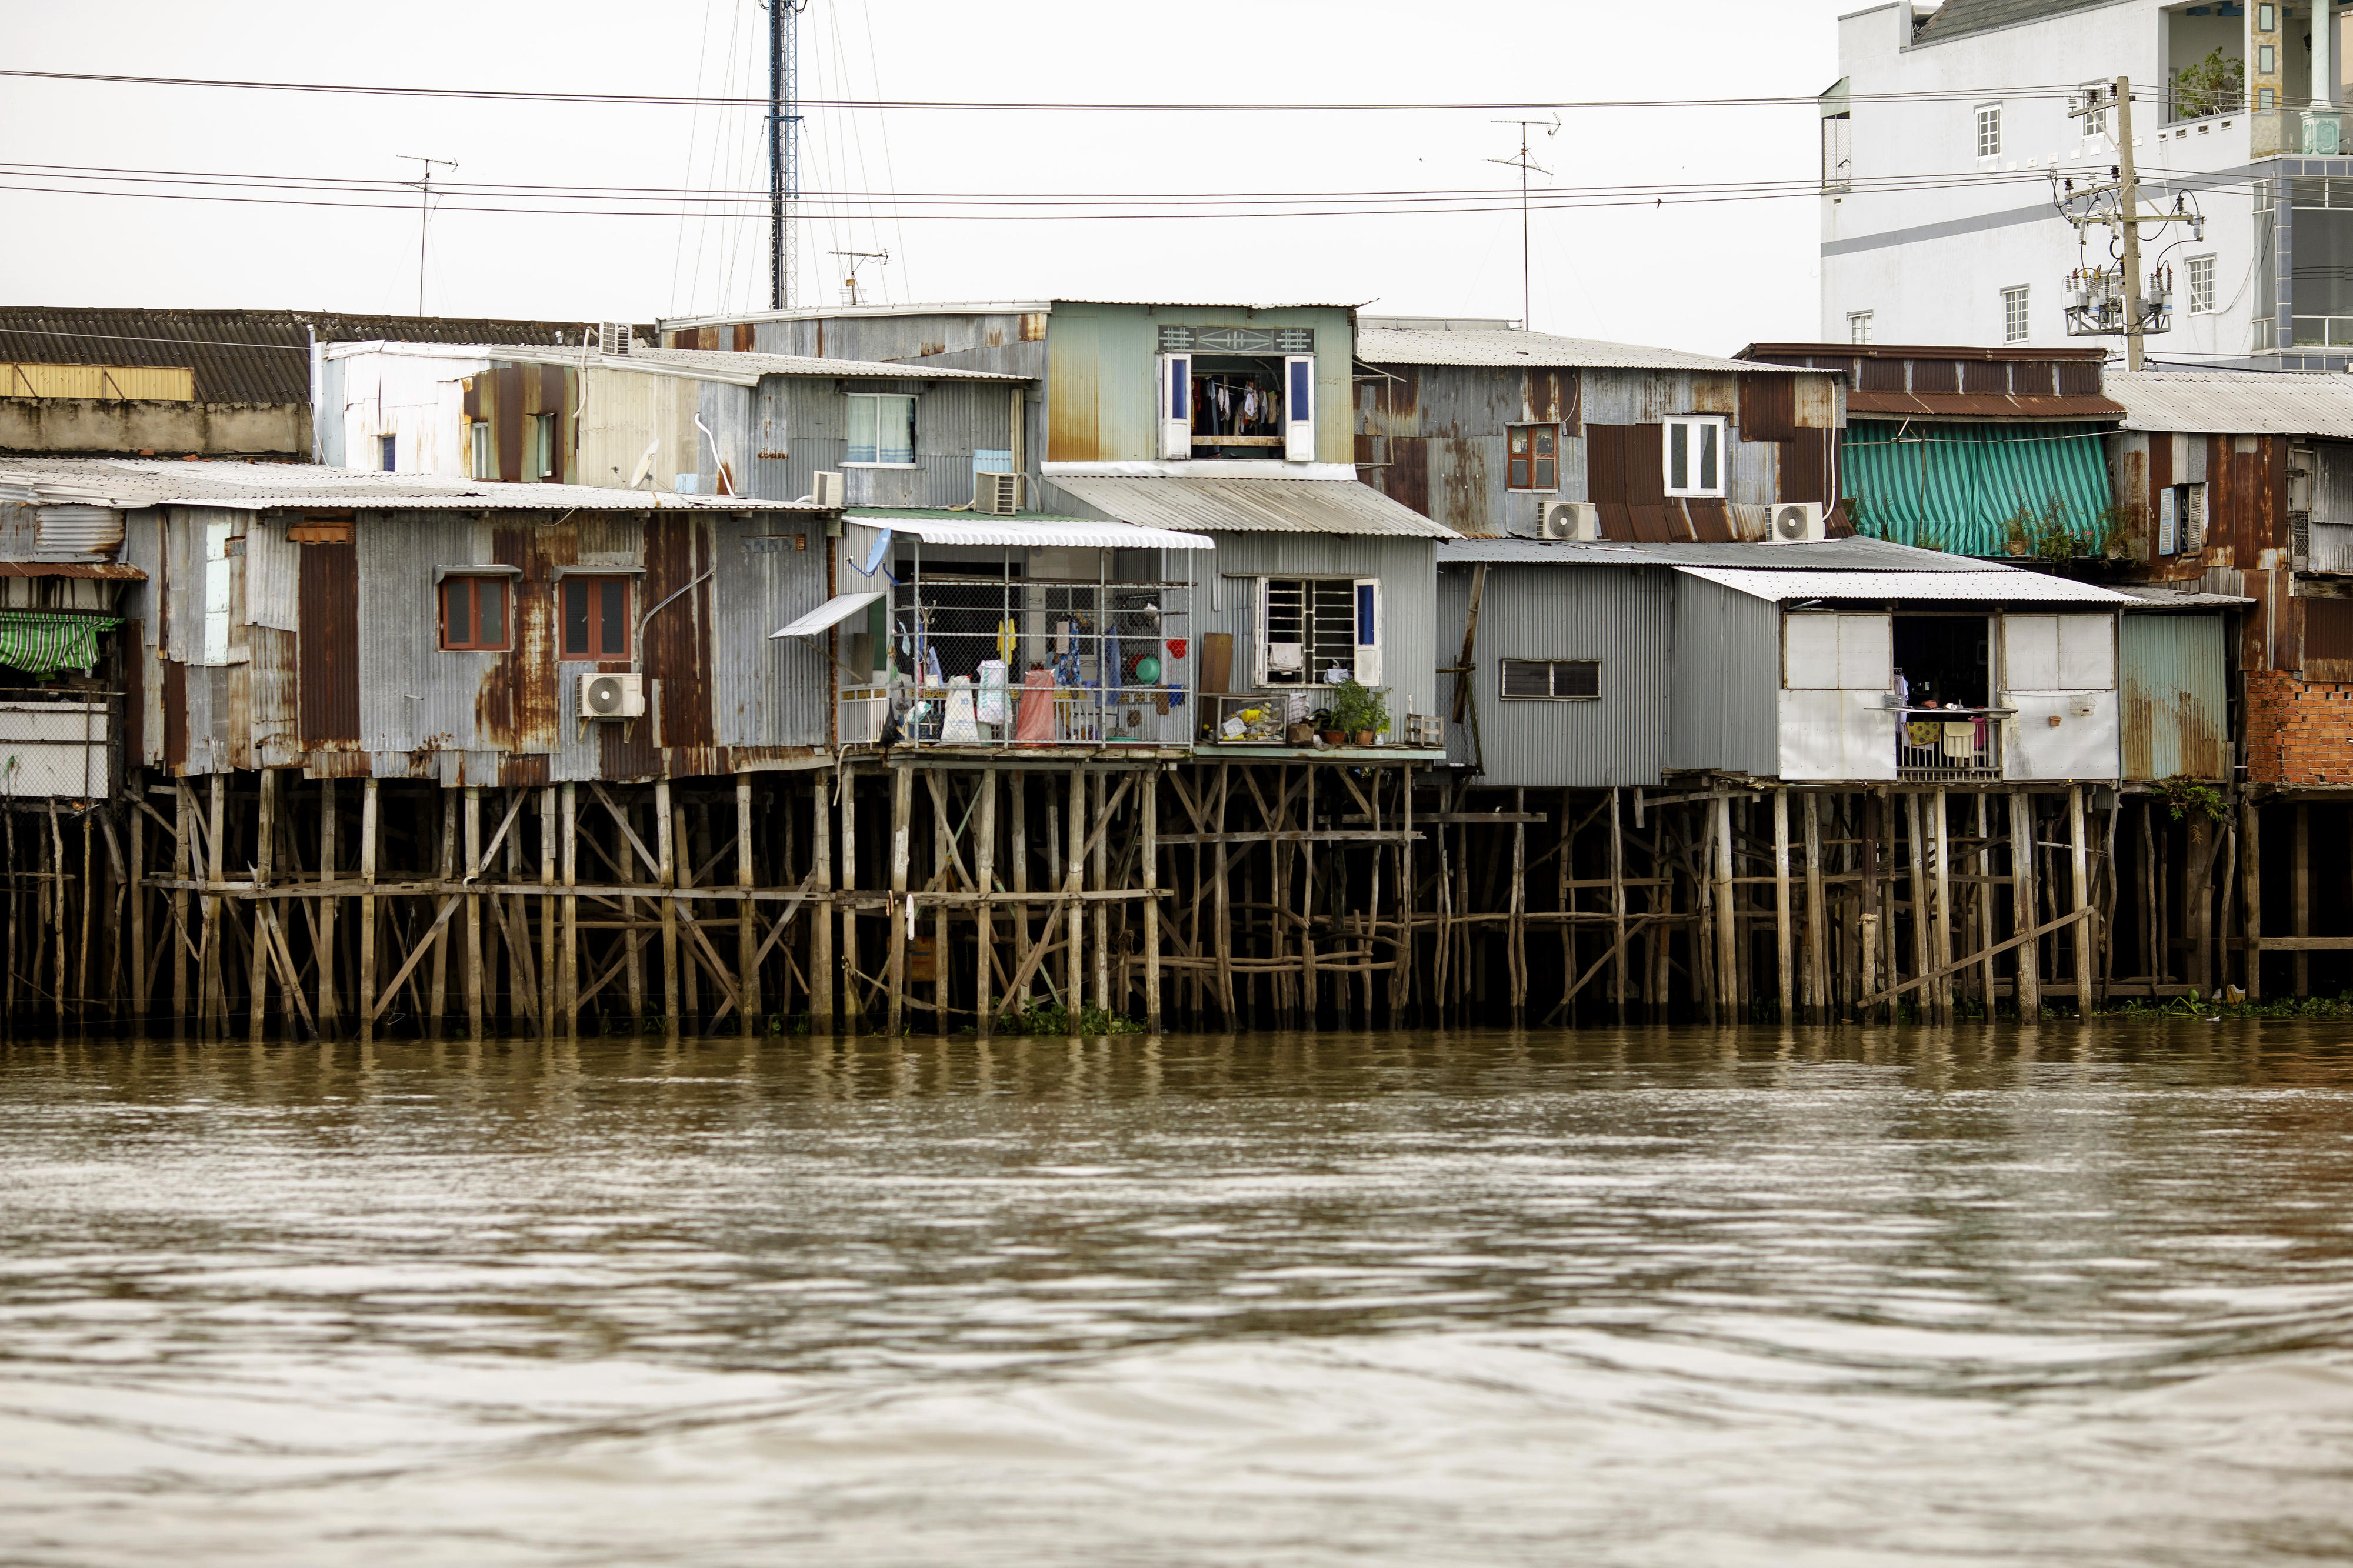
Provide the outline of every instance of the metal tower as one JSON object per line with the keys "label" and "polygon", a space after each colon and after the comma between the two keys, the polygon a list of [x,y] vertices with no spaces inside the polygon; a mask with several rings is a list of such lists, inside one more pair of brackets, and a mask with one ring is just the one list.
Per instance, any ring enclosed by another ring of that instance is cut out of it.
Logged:
{"label": "metal tower", "polygon": [[771,247],[772,309],[791,309],[797,301],[798,258],[796,208],[800,194],[799,160],[800,126],[797,49],[797,20],[809,0],[764,0],[770,13],[770,112],[767,118],[771,184]]}

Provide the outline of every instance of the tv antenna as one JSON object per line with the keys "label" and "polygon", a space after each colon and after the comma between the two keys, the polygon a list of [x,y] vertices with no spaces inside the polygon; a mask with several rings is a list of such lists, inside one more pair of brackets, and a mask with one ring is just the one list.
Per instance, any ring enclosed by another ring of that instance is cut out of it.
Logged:
{"label": "tv antenna", "polygon": [[429,186],[432,167],[440,166],[455,171],[459,166],[458,162],[401,153],[396,156],[400,160],[419,162],[424,167],[421,179],[404,183],[417,184],[420,189],[420,232],[417,316],[425,315],[425,296],[427,230],[429,220]]}
{"label": "tv antenna", "polygon": [[1527,134],[1531,126],[1542,126],[1548,137],[1557,134],[1562,123],[1556,112],[1548,121],[1501,120],[1492,123],[1517,125],[1522,137],[1516,157],[1512,159],[1489,159],[1489,163],[1518,168],[1521,174],[1523,216],[1523,314],[1521,324],[1524,330],[1530,330],[1529,236],[1529,174],[1532,170],[1550,176],[1552,172],[1532,163]]}
{"label": "tv antenna", "polygon": [[854,306],[861,302],[858,296],[859,286],[857,277],[858,264],[863,261],[871,260],[887,267],[891,258],[889,250],[871,252],[849,250],[831,250],[828,254],[850,258],[851,262],[843,284],[843,304]]}

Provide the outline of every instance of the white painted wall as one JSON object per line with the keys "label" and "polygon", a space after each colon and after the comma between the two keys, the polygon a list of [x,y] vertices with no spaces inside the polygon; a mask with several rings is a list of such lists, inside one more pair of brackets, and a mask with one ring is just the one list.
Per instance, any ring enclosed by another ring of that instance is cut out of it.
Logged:
{"label": "white painted wall", "polygon": [[[2076,232],[2050,208],[2048,175],[2101,182],[2118,156],[2111,136],[2084,137],[2060,95],[2027,98],[2002,89],[2127,77],[2154,89],[2168,80],[2170,25],[2158,0],[2122,0],[1942,43],[1910,46],[1913,6],[1894,3],[1849,16],[1840,22],[1841,72],[1851,80],[1852,178],[1936,177],[1935,188],[1883,193],[1852,190],[1822,197],[1822,337],[1844,342],[1850,311],[1873,311],[1873,340],[1884,343],[2002,345],[2004,288],[2028,286],[2031,346],[2121,345],[2121,339],[2067,338],[2062,309],[2063,278],[2080,262]],[[2148,341],[2152,353],[2232,356],[2251,352],[2254,299],[2253,202],[2243,189],[2200,192],[2191,199],[2207,216],[2205,242],[2172,246],[2177,235],[2144,230],[2145,263],[2163,253],[2175,268],[2178,294],[2174,331]],[[2159,103],[2135,104],[2135,140],[2146,207],[2173,205],[2168,177],[2239,169],[2251,161],[2250,118],[2240,112],[2165,126]],[[2218,309],[2211,316],[2189,314],[2186,258],[2215,257]],[[1981,101],[2002,104],[2002,154],[1982,162],[1976,155],[1976,109]],[[1951,91],[1954,99],[1926,101],[1873,101],[1873,93]],[[2107,230],[2091,232],[2093,262],[2108,260]],[[1906,234],[1938,225],[1962,233]],[[1897,244],[1858,245],[1882,237],[1903,237]]]}
{"label": "white painted wall", "polygon": [[[486,360],[414,356],[375,350],[343,353],[343,408],[340,411],[347,467],[378,468],[378,437],[396,436],[396,471],[468,476],[463,383],[466,378],[490,368]],[[335,418],[339,411],[322,409],[317,418]]]}

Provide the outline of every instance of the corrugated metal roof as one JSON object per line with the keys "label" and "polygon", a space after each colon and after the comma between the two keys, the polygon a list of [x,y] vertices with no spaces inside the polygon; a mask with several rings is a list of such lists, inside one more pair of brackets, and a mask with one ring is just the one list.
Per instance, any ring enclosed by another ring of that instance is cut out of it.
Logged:
{"label": "corrugated metal roof", "polygon": [[674,375],[753,385],[767,374],[838,378],[872,377],[895,381],[940,380],[1021,384],[1030,379],[1018,374],[928,366],[916,362],[902,363],[717,351],[632,348],[628,354],[607,356],[591,350],[491,344],[455,344],[386,341],[347,343],[330,353],[329,358],[342,359],[370,352],[433,358],[476,359]]}
{"label": "corrugated metal roof", "polygon": [[1987,563],[1877,539],[1856,537],[1799,544],[1607,542],[1553,542],[1519,538],[1461,539],[1441,542],[1436,549],[1439,564],[1481,563],[1576,565],[1600,564],[1640,565],[1657,564],[1742,567],[1757,570],[1864,570],[1928,572],[1984,571]]}
{"label": "corrugated metal roof", "polygon": [[772,639],[810,636],[828,630],[886,596],[881,591],[839,595],[770,634]]}
{"label": "corrugated metal roof", "polygon": [[2109,372],[2105,380],[2105,390],[2126,406],[2125,429],[2138,431],[2303,435],[2353,440],[2353,376],[2343,374],[2242,374],[2188,371]]}
{"label": "corrugated metal roof", "polygon": [[2196,590],[2178,591],[2168,587],[2133,584],[2116,584],[2116,590],[2143,602],[2133,608],[2148,611],[2180,609],[2238,609],[2258,602],[2250,597]]}
{"label": "corrugated metal roof", "polygon": [[1265,531],[1423,537],[1451,540],[1455,532],[1356,480],[1217,478],[1055,477],[1050,479],[1056,488],[1119,521],[1150,527],[1211,531]]}
{"label": "corrugated metal roof", "polygon": [[1373,328],[1357,332],[1356,357],[1370,364],[1546,367],[1808,374],[1797,367],[1715,357],[1671,349],[1634,345],[1523,331],[1428,331]]}
{"label": "corrugated metal roof", "polygon": [[52,563],[20,561],[0,562],[0,577],[17,578],[41,578],[53,577],[122,581],[144,581],[148,574],[139,567],[117,563]]}
{"label": "corrugated metal roof", "polygon": [[1939,9],[1920,15],[1915,24],[1912,42],[1923,45],[1944,41],[1950,38],[2044,19],[2065,13],[2114,3],[2114,0],[1947,0]]}
{"label": "corrugated metal roof", "polygon": [[0,459],[0,485],[23,487],[43,502],[96,504],[124,509],[172,505],[244,509],[668,511],[831,511],[810,503],[550,484],[497,483],[437,475],[329,468],[316,465],[119,458],[62,459]]}
{"label": "corrugated metal roof", "polygon": [[1123,521],[1050,521],[971,516],[951,519],[933,515],[880,510],[845,512],[845,520],[908,534],[931,543],[1039,548],[1213,550],[1216,542],[1200,534],[1134,525]]}
{"label": "corrugated metal roof", "polygon": [[1681,566],[1674,569],[1757,599],[1784,603],[1807,599],[2066,603],[2129,606],[2137,603],[2129,596],[2103,587],[2027,572],[2006,569],[1965,570],[1932,574],[1905,572],[1791,572]]}
{"label": "corrugated metal roof", "polygon": [[1847,407],[1851,416],[1903,415],[1931,418],[2018,420],[2109,420],[2122,416],[2123,405],[2098,395],[2033,395],[1915,393],[1900,391],[1850,392]]}
{"label": "corrugated metal roof", "polygon": [[294,310],[182,310],[0,307],[0,360],[50,363],[190,366],[197,402],[299,405],[310,402],[310,345],[314,332],[320,342],[379,340],[501,344],[551,344],[558,340],[577,343],[596,323],[355,314]]}

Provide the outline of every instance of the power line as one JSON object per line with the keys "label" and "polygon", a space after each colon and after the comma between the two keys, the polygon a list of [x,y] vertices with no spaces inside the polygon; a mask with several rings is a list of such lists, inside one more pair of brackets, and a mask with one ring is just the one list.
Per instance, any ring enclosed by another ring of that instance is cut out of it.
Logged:
{"label": "power line", "polygon": [[[1771,107],[1819,104],[1819,94],[1682,99],[1380,102],[1376,101],[1145,102],[832,99],[805,99],[807,108],[945,111],[1151,113],[1503,111],[1511,110],[1567,110]],[[417,98],[665,107],[722,106],[765,108],[765,97],[602,93],[512,89],[476,89],[167,77],[0,68],[0,78],[111,84]],[[1957,88],[1848,95],[1847,102],[1978,101],[1993,95],[2009,99],[2066,98],[2082,90],[2078,82],[1989,88]]]}

